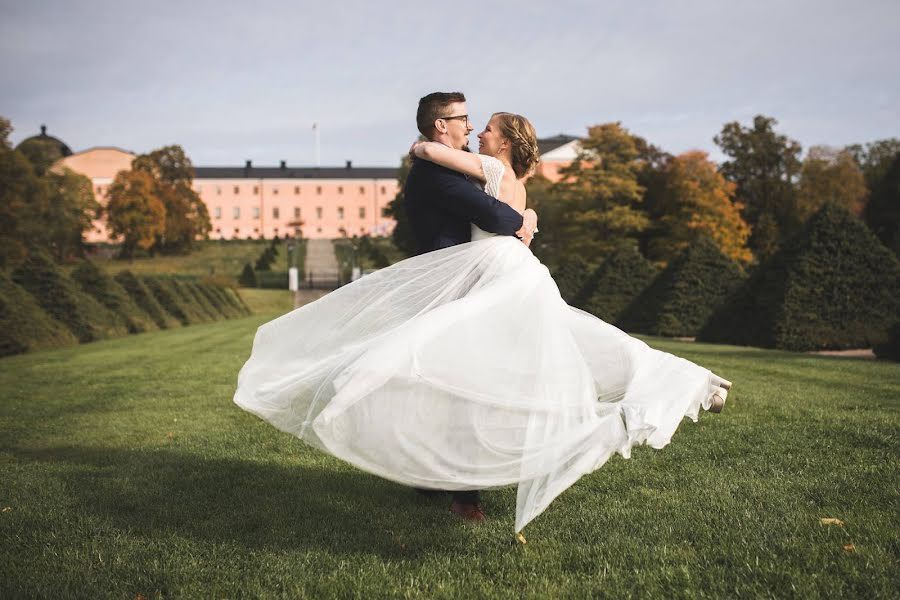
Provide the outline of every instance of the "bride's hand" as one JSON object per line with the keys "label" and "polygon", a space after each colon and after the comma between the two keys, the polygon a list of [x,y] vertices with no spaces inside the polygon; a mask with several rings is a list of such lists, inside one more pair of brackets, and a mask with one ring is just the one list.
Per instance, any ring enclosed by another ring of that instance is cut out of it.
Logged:
{"label": "bride's hand", "polygon": [[536,212],[532,209],[529,208],[524,211],[523,216],[523,225],[516,233],[516,234],[526,246],[530,246],[534,233],[537,229],[537,224],[538,218]]}
{"label": "bride's hand", "polygon": [[409,150],[409,159],[411,162],[416,160],[417,157],[415,151],[417,147],[421,145],[427,143],[423,141],[415,141],[411,146]]}

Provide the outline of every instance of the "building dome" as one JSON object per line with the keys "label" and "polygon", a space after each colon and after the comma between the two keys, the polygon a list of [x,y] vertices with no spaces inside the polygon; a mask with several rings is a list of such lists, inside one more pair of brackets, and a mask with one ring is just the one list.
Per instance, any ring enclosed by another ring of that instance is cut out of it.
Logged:
{"label": "building dome", "polygon": [[58,160],[73,154],[70,148],[61,140],[46,133],[47,125],[42,125],[40,134],[26,138],[17,145],[16,149],[26,156],[38,172],[42,173]]}

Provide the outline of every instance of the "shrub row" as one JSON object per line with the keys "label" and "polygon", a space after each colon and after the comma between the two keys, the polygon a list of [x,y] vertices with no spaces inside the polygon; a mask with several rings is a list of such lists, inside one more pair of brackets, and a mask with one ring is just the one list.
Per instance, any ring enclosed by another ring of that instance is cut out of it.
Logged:
{"label": "shrub row", "polygon": [[556,273],[557,284],[564,300],[630,332],[669,336],[694,336],[704,341],[776,348],[797,351],[875,347],[880,356],[896,356],[900,326],[900,264],[859,219],[842,209],[827,205],[774,257],[758,267],[749,278],[709,240],[697,240],[657,275],[636,250],[621,249],[593,269],[577,256]]}
{"label": "shrub row", "polygon": [[10,275],[0,272],[0,356],[71,345],[119,336],[249,315],[250,310],[234,289],[203,281],[181,280],[158,277],[138,277],[127,270],[111,277],[88,261],[80,262],[68,277],[44,252],[35,249]]}

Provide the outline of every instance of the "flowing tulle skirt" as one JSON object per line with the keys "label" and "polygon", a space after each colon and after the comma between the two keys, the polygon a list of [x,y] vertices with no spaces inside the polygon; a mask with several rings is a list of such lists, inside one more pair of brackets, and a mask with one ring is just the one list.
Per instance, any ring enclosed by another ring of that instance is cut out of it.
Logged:
{"label": "flowing tulle skirt", "polygon": [[510,237],[494,237],[417,256],[378,271],[258,328],[250,357],[241,370],[234,399],[239,406],[313,446],[373,474],[413,487],[447,490],[463,490],[518,485],[515,529],[519,531],[580,477],[597,469],[615,452],[627,457],[635,444],[665,447],[684,416],[696,420],[700,409],[708,407],[714,387],[711,372],[684,359],[654,349],[594,316],[565,304],[547,270],[522,243]]}

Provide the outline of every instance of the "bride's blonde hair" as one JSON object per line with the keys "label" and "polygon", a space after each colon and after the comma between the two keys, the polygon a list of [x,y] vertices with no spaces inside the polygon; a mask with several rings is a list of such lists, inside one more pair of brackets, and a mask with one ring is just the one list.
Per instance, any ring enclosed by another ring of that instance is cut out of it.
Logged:
{"label": "bride's blonde hair", "polygon": [[520,179],[531,174],[534,170],[539,160],[539,154],[535,129],[529,120],[521,115],[504,112],[498,112],[493,115],[497,120],[501,134],[511,142],[511,164],[516,177]]}

